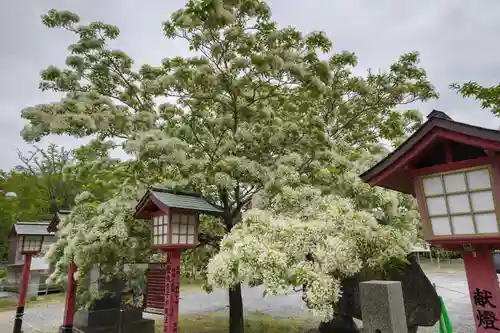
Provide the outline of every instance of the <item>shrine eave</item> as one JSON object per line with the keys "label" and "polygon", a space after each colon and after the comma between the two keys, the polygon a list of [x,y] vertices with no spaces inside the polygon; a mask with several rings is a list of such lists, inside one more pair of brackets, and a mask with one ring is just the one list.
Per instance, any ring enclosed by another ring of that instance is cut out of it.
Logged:
{"label": "shrine eave", "polygon": [[427,148],[437,141],[445,140],[471,146],[478,147],[486,151],[495,152],[500,152],[500,131],[485,128],[454,121],[443,112],[435,110],[428,115],[428,120],[403,143],[374,166],[365,172],[360,176],[363,181],[373,186],[379,186],[395,190],[404,193],[413,195],[413,187],[410,174],[407,172],[411,166],[411,162],[416,160],[426,154]]}

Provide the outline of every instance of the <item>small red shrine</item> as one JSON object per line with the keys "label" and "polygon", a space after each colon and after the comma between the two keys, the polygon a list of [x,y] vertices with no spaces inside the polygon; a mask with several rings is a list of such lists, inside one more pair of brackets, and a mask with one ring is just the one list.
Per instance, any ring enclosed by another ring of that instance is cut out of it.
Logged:
{"label": "small red shrine", "polygon": [[430,113],[426,122],[400,146],[373,167],[361,175],[362,180],[373,186],[379,186],[412,195],[417,198],[421,219],[421,224],[425,239],[429,242],[445,250],[462,251],[477,330],[482,333],[500,329],[500,290],[493,260],[493,250],[500,248],[500,131],[470,125],[454,121],[443,112],[434,110]]}

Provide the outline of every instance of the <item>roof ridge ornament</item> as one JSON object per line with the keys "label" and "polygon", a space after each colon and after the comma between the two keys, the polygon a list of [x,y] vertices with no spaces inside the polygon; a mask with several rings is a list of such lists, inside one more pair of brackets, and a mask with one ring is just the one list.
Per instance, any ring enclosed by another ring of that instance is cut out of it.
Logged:
{"label": "roof ridge ornament", "polygon": [[454,120],[445,113],[445,112],[433,109],[427,116],[428,119],[435,118],[443,119],[451,121],[453,121]]}

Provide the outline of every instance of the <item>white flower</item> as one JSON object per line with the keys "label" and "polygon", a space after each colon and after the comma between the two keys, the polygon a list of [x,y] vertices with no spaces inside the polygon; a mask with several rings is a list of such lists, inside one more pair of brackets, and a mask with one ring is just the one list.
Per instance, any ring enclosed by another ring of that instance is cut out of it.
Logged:
{"label": "white flower", "polygon": [[[208,268],[208,280],[213,286],[228,287],[236,283],[260,280],[267,290],[273,294],[287,292],[291,287],[306,285],[304,299],[313,313],[328,321],[332,315],[332,305],[341,297],[342,291],[340,286],[343,279],[358,273],[365,267],[380,267],[394,259],[404,260],[408,251],[410,240],[404,233],[390,226],[379,225],[370,213],[356,209],[350,200],[333,196],[323,196],[307,187],[302,191],[286,190],[278,208],[286,201],[293,206],[308,207],[303,213],[301,218],[293,210],[276,212],[253,209],[245,214],[242,222],[222,241],[221,250],[210,262]],[[298,198],[307,198],[307,203],[299,202]]]}

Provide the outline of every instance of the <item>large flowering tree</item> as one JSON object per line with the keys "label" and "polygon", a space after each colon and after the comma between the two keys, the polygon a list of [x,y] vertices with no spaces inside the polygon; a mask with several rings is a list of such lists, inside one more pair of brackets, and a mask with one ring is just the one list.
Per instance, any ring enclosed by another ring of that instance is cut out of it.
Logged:
{"label": "large flowering tree", "polygon": [[286,184],[278,194],[260,193],[254,200],[256,206],[245,214],[242,222],[222,239],[220,251],[208,264],[208,282],[215,286],[229,286],[239,283],[264,286],[266,291],[274,294],[290,291],[291,287],[302,286],[303,299],[312,311],[326,321],[332,318],[332,308],[342,295],[341,285],[342,280],[367,270],[381,271],[405,262],[411,246],[416,242],[419,217],[414,201],[410,197],[379,189],[372,189],[360,181],[356,174],[358,164],[351,163],[352,172],[344,172],[337,177],[336,185],[329,194],[309,185],[292,187]]}
{"label": "large flowering tree", "polygon": [[[311,186],[324,193],[335,192],[354,198],[351,204],[340,200],[337,207],[325,211],[333,217],[345,213],[345,219],[371,220],[357,207],[367,189],[352,184],[354,163],[362,152],[377,150],[381,140],[397,142],[421,122],[418,112],[395,110],[399,106],[436,97],[435,93],[418,63],[418,54],[405,54],[386,71],[357,78],[350,71],[357,64],[355,55],[348,52],[330,54],[331,43],[323,32],[313,32],[306,35],[291,27],[281,29],[272,20],[269,6],[262,0],[189,0],[185,7],[172,14],[163,29],[166,37],[186,40],[194,56],[187,58],[176,57],[164,59],[159,66],[143,65],[139,70],[125,52],[108,48],[108,42],[119,37],[119,28],[100,22],[80,26],[77,14],[53,10],[43,17],[45,26],[63,28],[75,34],[77,42],[71,46],[65,69],[50,67],[42,72],[41,89],[66,93],[60,102],[35,106],[23,110],[22,116],[30,122],[22,132],[27,141],[36,141],[49,134],[67,134],[78,137],[94,136],[93,145],[110,148],[120,146],[134,158],[119,170],[121,178],[129,187],[150,184],[179,186],[200,192],[225,210],[219,228],[224,233],[231,233],[256,195],[260,194],[262,207],[269,210],[274,199],[288,191],[296,191]],[[230,286],[230,332],[243,332],[243,314],[240,277],[223,283]],[[287,217],[293,232],[298,220],[309,223],[327,217],[323,216]],[[200,235],[203,244],[219,245],[220,235],[205,232]],[[229,237],[240,242],[242,233],[252,233],[245,223]],[[246,220],[280,221],[271,214],[253,215]],[[361,209],[369,209],[384,222],[384,215],[365,202]],[[279,232],[268,222],[270,234]],[[320,52],[329,56],[322,59]]]}

